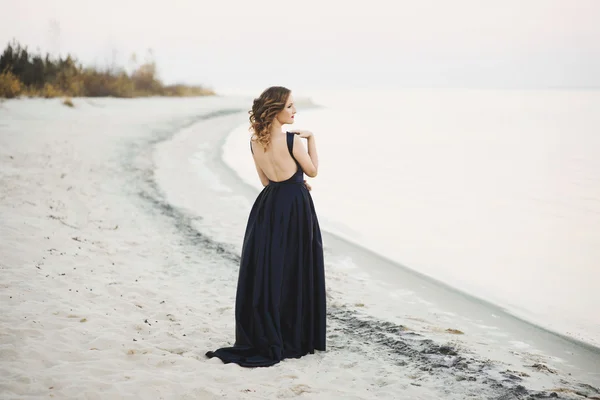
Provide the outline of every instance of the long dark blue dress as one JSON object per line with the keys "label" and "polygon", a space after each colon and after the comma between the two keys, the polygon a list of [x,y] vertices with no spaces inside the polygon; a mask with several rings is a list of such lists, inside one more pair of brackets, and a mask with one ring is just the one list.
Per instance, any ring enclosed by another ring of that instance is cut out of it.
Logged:
{"label": "long dark blue dress", "polygon": [[[218,357],[225,363],[235,363],[245,367],[258,367],[271,366],[286,358],[297,358],[317,350],[325,350],[326,322],[326,309],[324,263],[321,233],[311,196],[304,184],[304,173],[296,159],[297,172],[289,179],[279,182],[270,181],[258,196],[250,212],[242,249],[235,308],[236,338],[234,346],[207,352],[207,357]],[[294,134],[287,131],[287,147],[292,158]]]}

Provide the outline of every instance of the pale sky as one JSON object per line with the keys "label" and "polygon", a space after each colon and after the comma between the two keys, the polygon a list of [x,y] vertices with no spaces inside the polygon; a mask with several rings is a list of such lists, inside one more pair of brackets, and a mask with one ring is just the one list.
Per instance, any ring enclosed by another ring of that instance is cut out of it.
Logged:
{"label": "pale sky", "polygon": [[150,0],[104,0],[100,1],[70,0],[0,0],[0,44],[4,47],[13,38],[32,49],[73,54],[85,64],[108,65],[114,58],[119,65],[126,65],[133,51],[143,60],[147,48],[152,48],[158,65],[160,76],[165,82],[202,83],[218,89],[253,89],[275,84],[308,88],[433,87],[533,88],[542,87],[600,87],[600,0],[508,0],[494,1],[472,0],[376,0],[348,2],[321,0],[244,0],[236,1],[174,0],[161,2]]}

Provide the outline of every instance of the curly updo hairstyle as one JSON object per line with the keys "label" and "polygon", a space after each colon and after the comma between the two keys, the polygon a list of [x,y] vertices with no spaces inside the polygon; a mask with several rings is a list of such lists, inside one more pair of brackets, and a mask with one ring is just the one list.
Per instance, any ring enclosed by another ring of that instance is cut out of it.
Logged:
{"label": "curly updo hairstyle", "polygon": [[284,109],[287,100],[291,91],[284,87],[276,86],[265,89],[260,96],[254,100],[252,108],[249,112],[250,115],[249,120],[251,125],[249,130],[256,136],[256,141],[262,145],[265,150],[268,148],[271,139],[270,130],[277,114]]}

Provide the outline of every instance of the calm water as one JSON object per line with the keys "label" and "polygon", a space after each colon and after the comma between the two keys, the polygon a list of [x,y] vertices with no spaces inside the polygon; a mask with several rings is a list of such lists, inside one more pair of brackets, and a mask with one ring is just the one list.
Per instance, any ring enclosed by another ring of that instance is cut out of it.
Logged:
{"label": "calm water", "polygon": [[[313,94],[313,99],[327,107],[298,113],[295,127],[311,129],[316,134],[320,157],[320,176],[312,181],[314,198],[324,229],[371,249],[408,267],[471,294],[499,305],[519,316],[551,329],[600,346],[600,146],[600,91],[509,91],[412,90],[391,92],[326,92]],[[247,124],[231,132],[224,151],[224,159],[245,180],[260,187],[248,150]]]}

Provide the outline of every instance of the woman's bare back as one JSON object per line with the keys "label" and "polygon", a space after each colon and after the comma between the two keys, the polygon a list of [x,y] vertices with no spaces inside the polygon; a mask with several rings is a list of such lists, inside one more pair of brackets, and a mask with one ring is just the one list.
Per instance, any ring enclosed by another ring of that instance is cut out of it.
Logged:
{"label": "woman's bare back", "polygon": [[290,154],[287,145],[287,136],[285,131],[280,134],[272,136],[269,146],[265,151],[260,143],[256,142],[254,136],[251,142],[252,150],[254,155],[255,161],[258,166],[270,181],[277,182],[285,181],[294,175],[297,171],[298,166]]}

